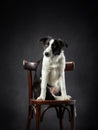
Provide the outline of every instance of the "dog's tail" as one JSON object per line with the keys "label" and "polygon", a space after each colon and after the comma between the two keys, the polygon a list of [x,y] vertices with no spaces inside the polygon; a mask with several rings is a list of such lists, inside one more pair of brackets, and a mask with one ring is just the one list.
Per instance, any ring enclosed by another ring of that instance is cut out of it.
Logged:
{"label": "dog's tail", "polygon": [[49,89],[51,94],[54,98],[56,100],[70,100],[71,98],[71,96],[69,95],[61,96],[63,95],[59,96],[55,95],[50,89],[48,86],[48,90]]}
{"label": "dog's tail", "polygon": [[70,95],[62,96],[63,95],[59,96],[55,95],[55,94],[50,91],[50,92],[56,101],[57,100],[70,100],[72,97]]}
{"label": "dog's tail", "polygon": [[55,99],[56,100],[64,100],[64,97],[62,96],[56,96],[55,94],[51,93],[52,95]]}
{"label": "dog's tail", "polygon": [[54,98],[56,100],[64,100],[63,96],[58,96],[53,93],[50,88],[49,86],[48,88],[51,94]]}

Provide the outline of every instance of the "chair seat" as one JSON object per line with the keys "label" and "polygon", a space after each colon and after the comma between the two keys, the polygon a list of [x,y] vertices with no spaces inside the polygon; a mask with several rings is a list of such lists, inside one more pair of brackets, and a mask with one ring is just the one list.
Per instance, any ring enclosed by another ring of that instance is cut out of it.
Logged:
{"label": "chair seat", "polygon": [[73,99],[69,100],[43,100],[45,101],[41,100],[30,99],[30,103],[32,104],[41,105],[48,105],[46,104],[53,105],[60,105],[61,104],[72,105],[76,103],[76,100],[71,100]]}

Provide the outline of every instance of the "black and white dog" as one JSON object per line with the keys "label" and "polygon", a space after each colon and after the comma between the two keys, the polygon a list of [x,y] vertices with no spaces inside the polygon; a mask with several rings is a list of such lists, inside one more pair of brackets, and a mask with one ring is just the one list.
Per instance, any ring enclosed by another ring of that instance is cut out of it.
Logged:
{"label": "black and white dog", "polygon": [[[48,83],[48,86],[52,86],[49,88],[51,93],[56,100],[68,100],[72,97],[68,95],[67,95],[66,91],[65,80],[65,71],[64,73],[66,59],[64,55],[64,51],[62,49],[65,45],[67,48],[67,44],[65,43],[64,45],[64,42],[60,39],[54,39],[51,37],[47,37],[43,38],[39,41],[43,44],[44,48],[43,57],[42,66],[42,70],[41,74],[42,72],[41,83],[41,91],[40,96],[36,99],[39,100],[45,100],[46,94],[46,90],[47,90],[46,88]],[[60,91],[61,95],[59,96],[55,95]]]}

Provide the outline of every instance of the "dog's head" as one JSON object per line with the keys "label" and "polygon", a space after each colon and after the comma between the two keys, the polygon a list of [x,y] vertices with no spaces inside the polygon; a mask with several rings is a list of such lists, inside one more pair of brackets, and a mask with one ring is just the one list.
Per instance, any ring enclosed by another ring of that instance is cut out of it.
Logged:
{"label": "dog's head", "polygon": [[43,45],[45,50],[44,51],[44,55],[47,57],[55,56],[60,55],[61,51],[64,46],[68,47],[67,43],[60,39],[52,39],[54,38],[47,36],[49,37],[47,37],[40,39],[40,41]]}

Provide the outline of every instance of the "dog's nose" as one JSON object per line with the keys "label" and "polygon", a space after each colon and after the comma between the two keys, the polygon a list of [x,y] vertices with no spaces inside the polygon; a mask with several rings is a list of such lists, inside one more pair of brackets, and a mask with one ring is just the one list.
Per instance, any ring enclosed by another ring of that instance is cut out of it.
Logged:
{"label": "dog's nose", "polygon": [[51,55],[47,52],[45,52],[45,56],[48,57]]}

